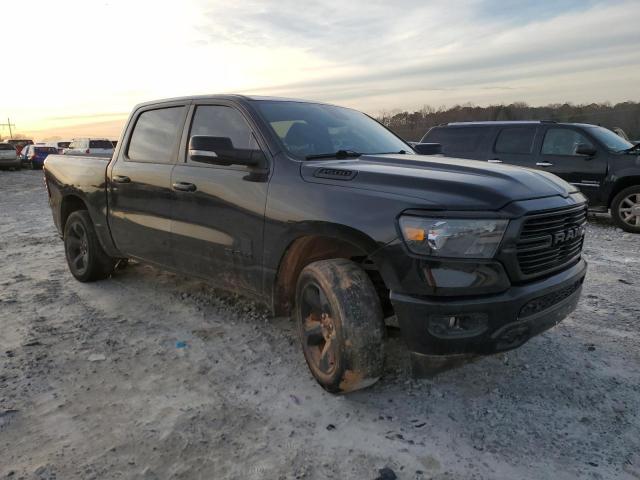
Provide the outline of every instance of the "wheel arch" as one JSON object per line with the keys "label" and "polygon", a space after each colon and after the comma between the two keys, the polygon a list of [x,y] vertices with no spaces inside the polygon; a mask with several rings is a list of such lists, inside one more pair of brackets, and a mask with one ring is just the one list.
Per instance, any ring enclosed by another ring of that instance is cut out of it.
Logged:
{"label": "wheel arch", "polygon": [[609,196],[607,203],[607,208],[611,208],[612,203],[615,197],[623,190],[629,187],[638,185],[640,187],[640,174],[636,175],[626,176],[618,180],[614,185]]}
{"label": "wheel arch", "polygon": [[107,254],[113,257],[122,258],[124,256],[117,248],[113,242],[106,220],[104,213],[92,206],[91,202],[75,189],[65,194],[60,199],[60,205],[58,209],[60,232],[63,233],[66,222],[69,216],[74,212],[80,210],[86,210],[88,213],[94,225],[99,242],[101,246]]}
{"label": "wheel arch", "polygon": [[64,229],[67,220],[70,215],[74,212],[80,210],[89,210],[87,204],[84,199],[79,196],[75,194],[68,194],[63,197],[60,204],[60,210],[59,214],[60,224],[61,229],[64,233]]}
{"label": "wheel arch", "polygon": [[299,274],[305,266],[316,261],[337,258],[349,259],[361,265],[367,272],[383,297],[388,295],[383,281],[378,272],[377,266],[370,257],[380,246],[371,237],[349,226],[326,224],[305,225],[284,242],[286,246],[282,250],[282,254],[277,262],[272,288],[272,309],[276,315],[290,315],[294,301],[296,284]]}

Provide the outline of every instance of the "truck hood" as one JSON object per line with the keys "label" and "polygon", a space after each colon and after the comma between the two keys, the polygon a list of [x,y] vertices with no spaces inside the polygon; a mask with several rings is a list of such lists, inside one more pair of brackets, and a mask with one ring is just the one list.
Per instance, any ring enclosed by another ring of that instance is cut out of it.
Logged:
{"label": "truck hood", "polygon": [[452,210],[497,210],[514,201],[556,196],[566,197],[579,190],[553,174],[526,168],[461,159],[435,156],[385,154],[381,155],[364,155],[356,159],[309,161],[301,163],[301,175],[305,181],[347,187],[373,190],[420,199],[428,208]]}

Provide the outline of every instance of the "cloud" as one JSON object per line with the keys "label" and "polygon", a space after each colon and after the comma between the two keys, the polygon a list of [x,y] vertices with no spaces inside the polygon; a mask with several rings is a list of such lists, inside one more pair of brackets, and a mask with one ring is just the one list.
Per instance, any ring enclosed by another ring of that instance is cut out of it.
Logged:
{"label": "cloud", "polygon": [[404,104],[415,103],[415,94],[427,101],[438,91],[517,90],[526,101],[527,90],[522,81],[547,84],[553,98],[554,78],[569,73],[579,76],[606,75],[607,69],[625,63],[636,73],[640,64],[640,30],[630,19],[640,15],[640,2],[604,2],[565,0],[528,2],[524,1],[476,1],[428,2],[405,0],[390,2],[343,2],[331,1],[306,5],[303,9],[294,0],[283,0],[277,3],[264,2],[244,3],[231,9],[213,8],[204,15],[208,20],[202,31],[207,32],[211,40],[258,46],[294,45],[316,58],[329,64],[311,78],[267,85],[260,81],[255,84],[254,92],[300,96],[333,101],[353,101],[358,104],[369,96],[405,93]]}
{"label": "cloud", "polygon": [[[21,57],[57,65],[66,58],[87,58],[86,69],[60,69],[51,75],[5,75],[0,93],[1,116],[10,116],[22,131],[59,128],[71,124],[116,119],[95,112],[124,112],[143,101],[183,95],[215,93],[244,93],[308,98],[351,106],[374,114],[384,109],[413,108],[426,104],[445,105],[469,102],[481,104],[523,101],[535,104],[567,101],[580,102],[637,100],[640,81],[640,31],[635,20],[640,14],[639,0],[325,0],[321,1],[279,0],[186,0],[162,3],[152,0],[111,0],[88,5],[84,0],[24,0],[8,3],[7,18],[30,18],[35,35],[23,35],[21,22],[4,22],[5,37],[17,39],[15,49]],[[86,23],[87,13],[94,21]]]}

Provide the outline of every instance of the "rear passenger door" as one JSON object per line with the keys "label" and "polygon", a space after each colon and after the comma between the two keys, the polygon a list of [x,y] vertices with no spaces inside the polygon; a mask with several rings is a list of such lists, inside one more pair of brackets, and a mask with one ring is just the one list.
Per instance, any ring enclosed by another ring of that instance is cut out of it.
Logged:
{"label": "rear passenger door", "polygon": [[229,138],[234,148],[253,151],[257,155],[264,156],[248,118],[232,104],[215,104],[199,103],[192,107],[191,124],[183,145],[182,160],[173,171],[171,180],[176,198],[172,215],[173,252],[180,268],[206,278],[224,289],[261,294],[264,217],[268,185],[266,173],[256,175],[256,168],[237,165],[223,165],[193,161],[187,151],[189,140],[194,135]]}
{"label": "rear passenger door", "polygon": [[491,152],[487,161],[491,163],[503,163],[526,167],[535,168],[536,156],[534,148],[537,141],[538,125],[509,125],[500,127],[495,138]]}
{"label": "rear passenger door", "polygon": [[149,107],[139,110],[130,123],[125,137],[127,144],[120,149],[116,162],[111,164],[111,171],[107,173],[110,179],[109,190],[109,222],[112,236],[117,247],[126,255],[163,266],[172,267],[174,263],[170,246],[170,220],[175,194],[171,186],[171,172],[177,160],[178,148],[186,117],[189,102]]}
{"label": "rear passenger door", "polygon": [[[607,155],[598,144],[590,139],[583,131],[569,126],[548,126],[544,134],[537,167],[555,174],[576,186],[586,195],[590,202],[597,202],[600,183],[607,173]],[[578,146],[585,146],[596,150],[595,155],[582,155],[576,153]]]}

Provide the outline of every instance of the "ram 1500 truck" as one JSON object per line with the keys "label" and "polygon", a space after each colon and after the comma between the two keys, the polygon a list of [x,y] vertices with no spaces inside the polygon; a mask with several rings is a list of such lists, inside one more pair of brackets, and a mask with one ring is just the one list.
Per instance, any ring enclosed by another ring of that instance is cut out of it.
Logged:
{"label": "ram 1500 truck", "polygon": [[587,268],[581,254],[586,216],[586,199],[577,189],[552,174],[524,168],[417,154],[422,145],[410,146],[372,118],[354,110],[331,105],[294,100],[227,95],[180,98],[142,104],[134,108],[111,159],[52,155],[46,159],[44,173],[55,224],[64,241],[67,263],[74,278],[84,282],[108,278],[119,260],[129,258],[204,279],[217,286],[267,303],[277,315],[292,315],[297,323],[304,356],[314,377],[329,392],[346,392],[370,385],[382,375],[385,319],[395,315],[413,357],[492,353],[516,348],[535,335],[557,324],[576,307]]}

